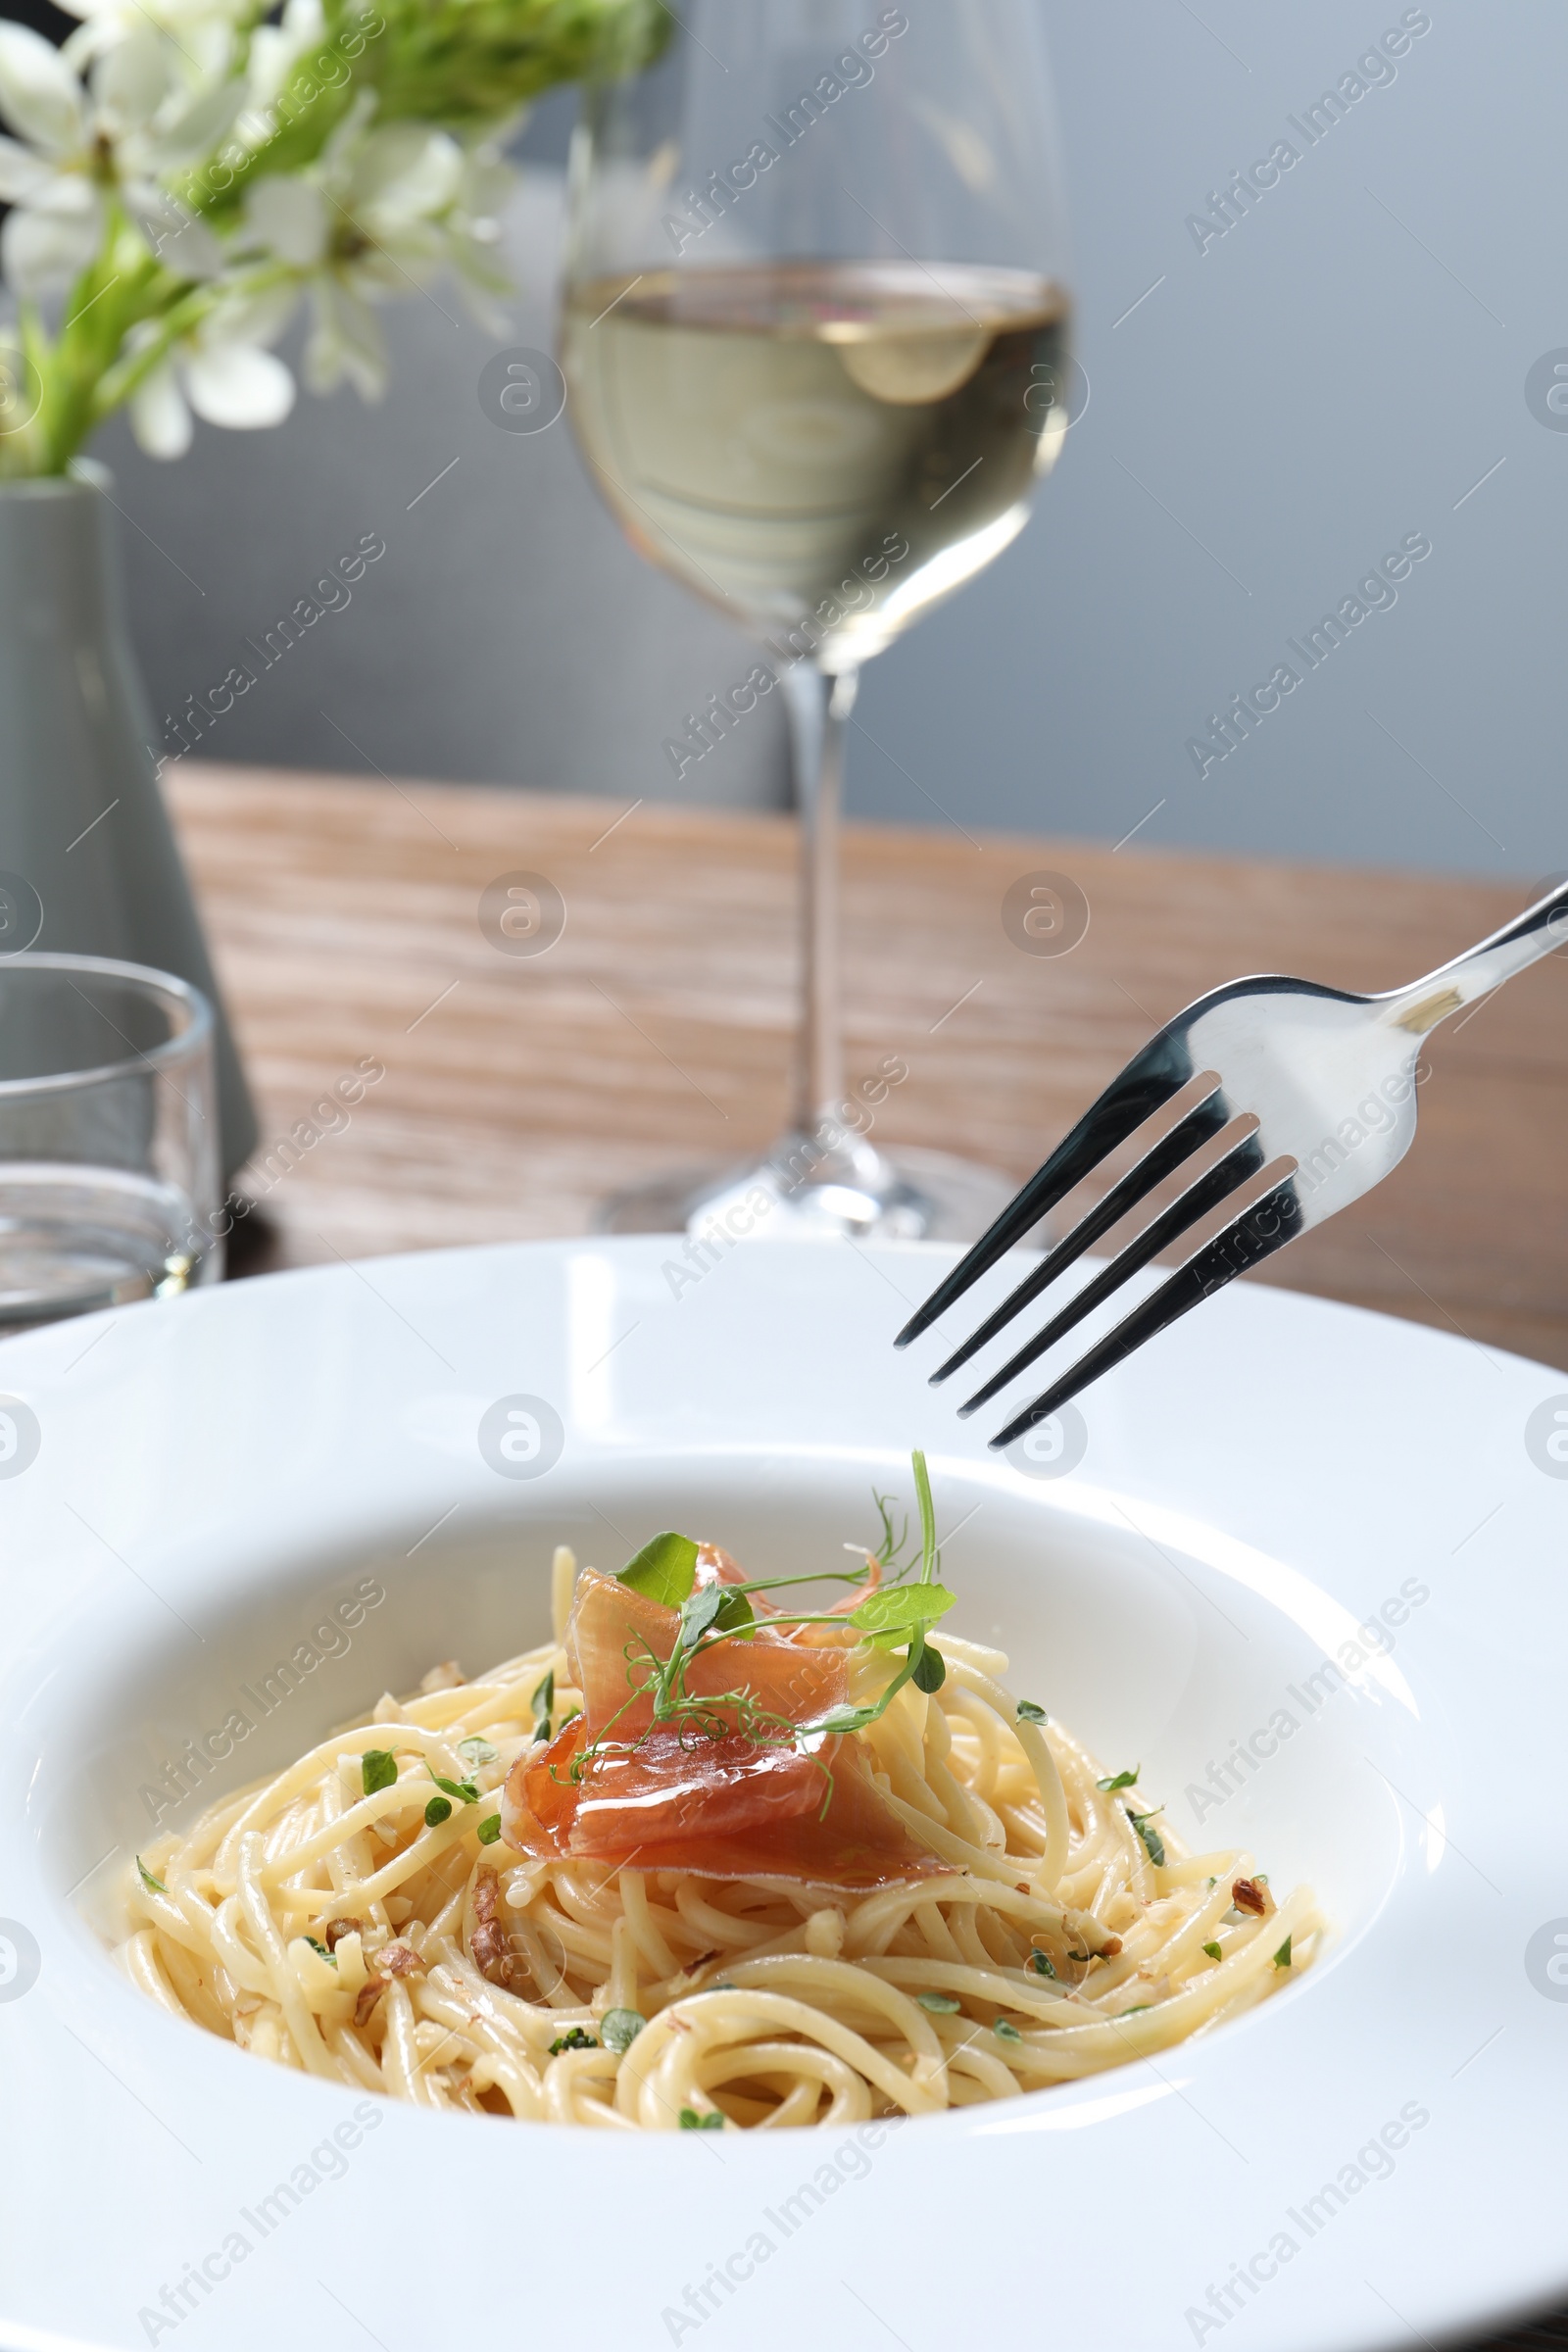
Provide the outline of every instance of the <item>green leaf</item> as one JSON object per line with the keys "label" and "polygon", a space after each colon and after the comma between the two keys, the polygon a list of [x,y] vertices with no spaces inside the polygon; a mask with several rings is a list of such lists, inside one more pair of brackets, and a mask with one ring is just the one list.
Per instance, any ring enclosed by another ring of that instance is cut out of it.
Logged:
{"label": "green leaf", "polygon": [[956,1997],[934,1991],[920,1991],[914,1996],[919,2006],[934,2014],[956,2014],[960,2008],[960,2002]]}
{"label": "green leaf", "polygon": [[1023,2038],[1019,2029],[1009,2021],[1000,2018],[995,2021],[992,2031],[996,2036],[1004,2040],[1018,2042]]}
{"label": "green leaf", "polygon": [[723,1633],[739,1633],[755,1625],[756,1617],[752,1603],[743,1592],[731,1587],[720,1588],[722,1595],[713,1623],[714,1630]]}
{"label": "green leaf", "polygon": [[474,1784],[468,1782],[457,1783],[440,1775],[427,1765],[431,1778],[439,1788],[449,1796],[466,1804],[478,1802],[478,1790]]}
{"label": "green leaf", "polygon": [[148,1871],[139,1854],[135,1857],[137,1869],[143,1884],[149,1890],[160,1894],[168,1892],[164,1883]]}
{"label": "green leaf", "polygon": [[867,1597],[848,1620],[856,1630],[867,1635],[905,1634],[939,1618],[955,1605],[956,1596],[945,1588],[928,1582],[880,1590]]}
{"label": "green leaf", "polygon": [[694,1589],[681,1606],[678,1644],[685,1649],[693,1649],[717,1616],[722,1605],[724,1589],[716,1583]]}
{"label": "green leaf", "polygon": [[617,1582],[666,1607],[680,1608],[694,1590],[699,1545],[694,1540],[669,1530],[655,1537],[619,1573]]}
{"label": "green leaf", "polygon": [[1031,1953],[1027,1966],[1035,1973],[1043,1977],[1059,1982],[1055,1969],[1048,1954],[1043,1951],[1036,1950]]}
{"label": "green leaf", "polygon": [[723,2128],[726,2119],[720,2111],[700,2112],[684,2107],[679,2113],[679,2128],[683,2130],[710,2130]]}
{"label": "green leaf", "polygon": [[395,1756],[389,1751],[368,1748],[362,1756],[362,1791],[367,1797],[397,1783],[398,1769]]}
{"label": "green leaf", "polygon": [[1016,1705],[1016,1716],[1018,1720],[1044,1727],[1049,1720],[1046,1710],[1030,1699],[1020,1699]]}
{"label": "green leaf", "polygon": [[426,1805],[423,1816],[426,1826],[433,1828],[439,1826],[451,1817],[453,1809],[452,1803],[444,1796],[439,1795],[430,1799]]}
{"label": "green leaf", "polygon": [[1288,1968],[1292,1966],[1292,1938],[1289,1934],[1283,1943],[1273,1956],[1273,1963],[1276,1968]]}
{"label": "green leaf", "polygon": [[564,2051],[598,2048],[600,2044],[596,2038],[589,2034],[580,2026],[574,2026],[549,2045],[549,2054],[555,2056]]}
{"label": "green leaf", "polygon": [[1154,1817],[1152,1813],[1142,1815],[1128,1807],[1128,1817],[1145,1847],[1152,1864],[1156,1867],[1163,1867],[1165,1863],[1165,1851],[1161,1838],[1152,1826]]}
{"label": "green leaf", "polygon": [[555,1675],[553,1667],[533,1691],[530,1703],[534,1714],[534,1740],[549,1738],[550,1722],[555,1702]]}
{"label": "green leaf", "polygon": [[640,2013],[631,2008],[612,2008],[607,2012],[601,2022],[601,2037],[605,2047],[618,2054],[624,2053],[644,2028],[648,2020]]}
{"label": "green leaf", "polygon": [[1097,1782],[1098,1788],[1106,1792],[1115,1792],[1138,1785],[1142,1766],[1129,1770],[1125,1770],[1111,1777],[1102,1779]]}
{"label": "green leaf", "polygon": [[1125,2018],[1133,2015],[1147,2012],[1153,2005],[1146,2003],[1135,2004],[1119,2013],[1119,2016]]}
{"label": "green leaf", "polygon": [[1223,1958],[1222,1946],[1216,1941],[1208,1941],[1203,1944],[1201,1948],[1205,1955],[1218,1962]]}
{"label": "green leaf", "polygon": [[852,1734],[868,1727],[878,1717],[879,1709],[875,1703],[861,1706],[845,1705],[832,1710],[804,1729],[829,1736]]}
{"label": "green leaf", "polygon": [[476,1833],[478,1841],[482,1846],[487,1846],[499,1840],[502,1833],[501,1815],[498,1813],[489,1817],[478,1825]]}
{"label": "green leaf", "polygon": [[326,1945],[310,1935],[306,1935],[304,1938],[311,1948],[331,1966],[336,1967],[337,1963],[335,1956]]}
{"label": "green leaf", "polygon": [[459,1743],[457,1752],[476,1769],[496,1760],[499,1750],[483,1738],[475,1736],[465,1740]]}
{"label": "green leaf", "polygon": [[922,1643],[914,1662],[911,1679],[915,1687],[924,1693],[931,1694],[942,1688],[946,1679],[946,1664],[941,1652],[928,1644]]}

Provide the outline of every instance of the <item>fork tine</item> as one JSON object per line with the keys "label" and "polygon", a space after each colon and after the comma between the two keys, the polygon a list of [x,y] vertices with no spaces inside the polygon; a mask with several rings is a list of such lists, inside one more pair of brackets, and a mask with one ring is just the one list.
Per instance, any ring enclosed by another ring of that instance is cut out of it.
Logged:
{"label": "fork tine", "polygon": [[903,1348],[920,1335],[1139,1125],[1185,1086],[1194,1075],[1191,1056],[1178,1024],[1163,1030],[1134,1056],[993,1224],[909,1319],[894,1344]]}
{"label": "fork tine", "polygon": [[1000,1452],[1203,1299],[1285,1246],[1303,1228],[1294,1179],[1289,1179],[1262,1198],[1176,1272],[990,1442],[991,1448]]}
{"label": "fork tine", "polygon": [[966,1419],[1123,1285],[1126,1279],[1183,1234],[1263,1166],[1262,1150],[1254,1133],[1236,1145],[1139,1234],[1034,1337],[958,1410]]}
{"label": "fork tine", "polygon": [[1088,1212],[963,1345],[929,1378],[936,1387],[969,1360],[1104,1233],[1171,1172],[1229,1123],[1218,1083],[1213,1092],[1164,1136]]}

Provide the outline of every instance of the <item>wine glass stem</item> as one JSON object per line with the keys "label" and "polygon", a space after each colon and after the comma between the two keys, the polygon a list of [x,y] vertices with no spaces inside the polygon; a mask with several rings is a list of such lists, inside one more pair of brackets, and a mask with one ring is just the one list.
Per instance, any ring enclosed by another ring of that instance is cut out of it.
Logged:
{"label": "wine glass stem", "polygon": [[802,828],[802,944],[803,1001],[794,1124],[799,1132],[812,1133],[825,1115],[837,1115],[845,1095],[840,969],[840,833],[846,727],[858,693],[858,670],[851,667],[830,678],[804,660],[781,668],[779,678],[789,714],[796,796]]}

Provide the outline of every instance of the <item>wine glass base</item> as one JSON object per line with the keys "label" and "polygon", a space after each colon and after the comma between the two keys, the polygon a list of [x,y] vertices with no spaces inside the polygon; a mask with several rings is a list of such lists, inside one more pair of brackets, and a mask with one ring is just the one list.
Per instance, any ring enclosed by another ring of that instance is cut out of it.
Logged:
{"label": "wine glass base", "polygon": [[612,1197],[597,1206],[593,1229],[606,1234],[701,1233],[717,1225],[737,1240],[751,1232],[776,1239],[932,1240],[971,1243],[985,1231],[1015,1194],[1017,1184],[1003,1173],[952,1155],[911,1146],[858,1155],[858,1165],[828,1171],[804,1182],[792,1179],[787,1161],[794,1138],[758,1162],[678,1169]]}

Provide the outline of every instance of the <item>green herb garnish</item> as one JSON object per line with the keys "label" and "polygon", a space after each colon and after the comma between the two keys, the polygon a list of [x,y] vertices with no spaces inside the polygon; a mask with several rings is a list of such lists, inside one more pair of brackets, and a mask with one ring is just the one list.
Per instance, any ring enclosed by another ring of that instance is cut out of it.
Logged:
{"label": "green herb garnish", "polygon": [[1273,1963],[1276,1968],[1288,1968],[1292,1966],[1292,1937],[1289,1934],[1283,1943],[1273,1956]]}
{"label": "green herb garnish", "polygon": [[495,1746],[481,1737],[475,1736],[464,1740],[459,1744],[457,1752],[464,1757],[476,1769],[496,1760],[499,1752]]}
{"label": "green herb garnish", "polygon": [[669,1530],[653,1538],[618,1574],[618,1582],[666,1607],[680,1608],[694,1591],[699,1546],[694,1540]]}
{"label": "green herb garnish", "polygon": [[487,1818],[477,1826],[476,1835],[478,1842],[485,1847],[492,1844],[500,1838],[502,1832],[501,1815],[498,1813]]}
{"label": "green herb garnish", "polygon": [[996,2036],[1004,2040],[1018,2042],[1023,2038],[1018,2028],[1006,2019],[1000,2018],[995,2021],[992,2031]]}
{"label": "green herb garnish", "polygon": [[916,1689],[926,1694],[933,1694],[945,1685],[947,1671],[945,1661],[940,1651],[931,1645],[922,1643],[914,1661],[911,1679]]}
{"label": "green herb garnish", "polygon": [[574,2026],[558,2037],[549,2046],[549,2054],[555,2056],[564,2051],[599,2048],[600,2044],[596,2038],[588,2034],[579,2026]]}
{"label": "green herb garnish", "polygon": [[1207,1941],[1201,1947],[1203,1953],[1216,1962],[1220,1961],[1223,1957],[1221,1945],[1216,1941]]}
{"label": "green herb garnish", "polygon": [[924,1582],[912,1585],[885,1588],[870,1594],[848,1620],[856,1630],[869,1636],[900,1640],[946,1614],[955,1604],[956,1596],[944,1587]]}
{"label": "green herb garnish", "polygon": [[370,1749],[364,1752],[362,1759],[362,1791],[367,1797],[396,1784],[398,1777],[396,1757],[389,1751]]}
{"label": "green herb garnish", "polygon": [[1027,1965],[1030,1970],[1043,1977],[1059,1982],[1055,1969],[1048,1954],[1043,1951],[1035,1950],[1030,1955]]}
{"label": "green herb garnish", "polygon": [[1125,1770],[1111,1777],[1099,1780],[1096,1785],[1101,1791],[1113,1792],[1138,1786],[1141,1770],[1141,1766],[1128,1771]]}
{"label": "green herb garnish", "polygon": [[918,1991],[915,1996],[917,2004],[932,2014],[956,2014],[961,2005],[957,1997],[935,1991]]}
{"label": "green herb garnish", "polygon": [[424,1809],[423,1819],[427,1827],[436,1828],[451,1817],[453,1809],[451,1801],[444,1796],[438,1795],[429,1800]]}
{"label": "green herb garnish", "polygon": [[1028,1699],[1020,1699],[1016,1706],[1016,1716],[1018,1720],[1044,1727],[1050,1721],[1047,1712],[1038,1703]]}
{"label": "green herb garnish", "polygon": [[701,2113],[689,2108],[683,2108],[679,2115],[679,2128],[683,2130],[706,2130],[722,2129],[725,2121],[722,2111],[714,2110]]}
{"label": "green herb garnish", "polygon": [[601,2037],[604,2047],[622,2055],[645,2027],[647,2020],[641,2013],[629,2008],[612,2008],[607,2012],[601,2022]]}
{"label": "green herb garnish", "polygon": [[431,1779],[444,1793],[455,1800],[467,1804],[478,1802],[478,1789],[472,1782],[458,1783],[439,1775],[427,1764]]}
{"label": "green herb garnish", "polygon": [[1161,1838],[1152,1825],[1155,1817],[1153,1813],[1140,1814],[1128,1807],[1128,1818],[1145,1847],[1152,1863],[1157,1868],[1165,1867],[1165,1851]]}
{"label": "green herb garnish", "polygon": [[137,1869],[144,1886],[149,1890],[161,1894],[167,1893],[167,1889],[163,1882],[151,1873],[138,1854],[135,1856]]}
{"label": "green herb garnish", "polygon": [[1147,2012],[1153,2004],[1141,2003],[1134,2005],[1119,2013],[1121,2017],[1129,2017],[1133,2015]]}
{"label": "green herb garnish", "polygon": [[328,1947],[314,1936],[307,1934],[304,1938],[308,1945],[331,1966],[336,1967],[337,1963],[335,1955]]}

